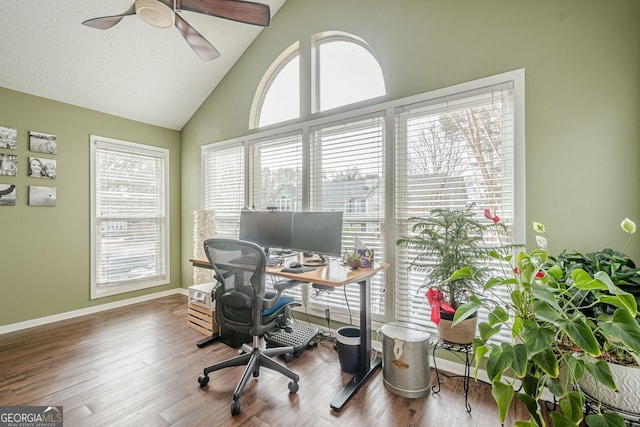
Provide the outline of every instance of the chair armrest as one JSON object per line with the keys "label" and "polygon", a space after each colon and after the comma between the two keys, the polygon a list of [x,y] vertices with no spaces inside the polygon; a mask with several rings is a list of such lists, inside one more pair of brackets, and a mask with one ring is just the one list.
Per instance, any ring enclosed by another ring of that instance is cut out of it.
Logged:
{"label": "chair armrest", "polygon": [[276,291],[275,295],[266,295],[263,299],[263,309],[266,310],[271,308],[275,306],[278,302],[283,292],[291,287],[298,286],[304,282],[299,281],[295,280],[283,280],[276,282],[273,286],[274,290]]}
{"label": "chair armrest", "polygon": [[296,280],[283,280],[276,282],[273,286],[273,288],[277,291],[278,295],[279,295],[286,290],[304,283],[300,281]]}

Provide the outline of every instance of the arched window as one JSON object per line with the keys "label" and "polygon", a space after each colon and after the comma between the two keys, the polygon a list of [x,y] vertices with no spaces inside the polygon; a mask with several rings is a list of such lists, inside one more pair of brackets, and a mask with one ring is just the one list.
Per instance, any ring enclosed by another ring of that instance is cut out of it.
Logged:
{"label": "arched window", "polygon": [[306,109],[301,106],[302,99],[300,95],[300,60],[299,43],[295,43],[288,48],[274,61],[265,74],[257,90],[252,106],[250,120],[250,128],[262,127],[299,118],[301,111],[306,110],[315,113],[377,97],[386,93],[382,70],[371,49],[363,40],[347,33],[331,32],[323,32],[314,36],[312,45],[313,53],[302,57],[311,58],[312,66],[303,68],[312,70],[311,82],[313,86],[309,92],[313,94],[310,108]]}
{"label": "arched window", "polygon": [[300,94],[299,53],[297,49],[292,53],[285,56],[284,60],[277,61],[277,66],[271,68],[275,71],[266,73],[260,86],[262,95],[258,98],[257,113],[256,120],[252,123],[257,123],[257,127],[261,127],[272,124],[282,122],[300,117]]}
{"label": "arched window", "polygon": [[333,33],[329,35],[323,33],[315,42],[316,80],[316,103],[313,107],[314,112],[323,111],[380,96],[386,93],[383,75],[380,65],[369,47],[363,40],[341,33]]}

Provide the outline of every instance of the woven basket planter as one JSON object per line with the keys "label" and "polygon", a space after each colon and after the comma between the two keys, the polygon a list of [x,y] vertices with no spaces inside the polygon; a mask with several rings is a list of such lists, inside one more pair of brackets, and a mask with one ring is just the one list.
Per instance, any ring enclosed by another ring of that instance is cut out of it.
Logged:
{"label": "woven basket planter", "polygon": [[453,323],[453,315],[448,313],[441,312],[441,317],[440,322],[437,326],[438,333],[441,339],[451,343],[463,345],[471,344],[476,335],[477,325],[477,314],[471,317],[466,319],[452,327]]}

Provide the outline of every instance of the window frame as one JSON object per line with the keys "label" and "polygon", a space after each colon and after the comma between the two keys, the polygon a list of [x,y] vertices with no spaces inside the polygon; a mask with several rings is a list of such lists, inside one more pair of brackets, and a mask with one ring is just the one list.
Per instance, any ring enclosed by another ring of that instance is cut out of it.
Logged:
{"label": "window frame", "polygon": [[260,126],[260,118],[265,99],[272,84],[276,79],[281,70],[291,63],[294,59],[298,58],[299,62],[298,75],[298,81],[301,82],[300,67],[300,55],[299,42],[295,42],[282,52],[272,63],[264,74],[258,86],[252,102],[249,117],[249,129],[254,129],[267,128],[271,126],[278,126],[289,121],[299,119],[302,113],[301,96],[299,89],[298,105],[299,113],[298,118],[292,118],[286,121],[269,124]]}
{"label": "window frame", "polygon": [[[310,51],[301,52],[299,40],[295,42],[286,49],[273,61],[264,74],[258,86],[252,102],[249,117],[249,129],[267,129],[273,127],[279,127],[286,123],[298,120],[309,114],[313,115],[329,111],[347,109],[354,105],[358,105],[386,95],[387,91],[383,68],[374,51],[365,40],[352,34],[340,31],[325,31],[312,35]],[[377,63],[381,76],[384,93],[375,95],[348,103],[321,109],[320,102],[321,81],[320,46],[334,42],[343,42],[350,43],[361,48],[370,54],[372,59]],[[283,69],[295,59],[299,59],[298,80],[300,87],[298,93],[298,117],[268,124],[260,125],[260,119],[265,100],[273,83]],[[302,62],[306,55],[310,55],[310,91],[304,90],[303,86],[306,81],[301,72],[306,69]],[[304,94],[310,95],[309,105],[302,105],[307,99]]]}
{"label": "window frame", "polygon": [[[283,124],[251,134],[251,140],[265,138],[285,133],[301,132],[303,139],[303,210],[309,210],[309,158],[309,141],[311,129],[354,118],[383,111],[385,116],[385,145],[383,149],[384,163],[384,219],[386,232],[383,243],[385,250],[385,258],[376,260],[390,263],[390,268],[380,275],[386,283],[383,301],[372,301],[372,304],[384,304],[384,316],[371,315],[374,328],[395,320],[395,275],[396,249],[395,242],[398,237],[395,229],[396,219],[395,205],[396,201],[395,186],[395,175],[396,112],[406,106],[429,101],[440,102],[448,97],[458,98],[460,93],[481,91],[488,87],[495,86],[511,82],[513,86],[513,154],[512,158],[513,172],[512,192],[513,198],[513,241],[517,243],[525,243],[525,163],[524,68],[503,73],[395,100],[358,108],[354,108],[295,124]],[[247,144],[251,142],[247,136],[235,140],[213,143],[203,147],[203,152],[217,145],[242,140]],[[352,320],[351,313],[340,313],[336,316],[332,313],[332,319],[348,323]],[[246,167],[245,182],[248,187],[250,178],[249,159],[245,160]],[[324,318],[324,310],[309,310],[308,313]],[[249,192],[245,191],[245,205],[250,207]]]}
{"label": "window frame", "polygon": [[[363,102],[369,101],[386,95],[386,83],[382,66],[371,46],[364,40],[354,35],[345,32],[335,31],[316,33],[312,38],[311,70],[313,70],[311,81],[311,114],[321,113],[334,110],[348,108],[349,106],[358,105]],[[357,46],[368,52],[377,63],[382,75],[382,83],[384,87],[384,93],[355,101],[323,109],[321,105],[321,62],[320,57],[322,45],[331,43],[334,42],[344,42],[351,43]]]}
{"label": "window frame", "polygon": [[[171,275],[170,266],[171,255],[170,228],[170,151],[165,148],[94,135],[90,135],[90,205],[91,218],[90,222],[91,232],[91,270],[90,299],[96,299],[169,284]],[[97,216],[97,177],[98,169],[96,151],[101,148],[130,153],[137,153],[161,160],[164,178],[162,185],[163,208],[164,216],[164,233],[162,233],[162,244],[164,256],[164,275],[147,279],[139,279],[125,280],[110,284],[99,284],[97,280],[97,266],[101,260],[97,260],[98,246],[97,226],[100,220]]]}
{"label": "window frame", "polygon": [[[248,175],[249,162],[247,154],[248,150],[245,138],[239,138],[216,144],[209,144],[201,147],[201,196],[200,200],[201,210],[211,210],[208,195],[212,193],[207,190],[209,172],[206,167],[208,161],[207,156],[213,155],[217,152],[238,150],[243,166],[242,174],[243,180],[243,192],[242,196],[243,202],[243,206],[249,206],[248,201],[248,197],[250,184],[248,181],[249,173]],[[229,216],[227,228],[234,230],[235,235],[231,235],[230,233],[222,232],[216,229],[218,237],[222,237],[237,238],[239,232],[240,210],[239,208],[235,217]],[[224,223],[218,215],[216,215],[216,228],[220,223]]]}

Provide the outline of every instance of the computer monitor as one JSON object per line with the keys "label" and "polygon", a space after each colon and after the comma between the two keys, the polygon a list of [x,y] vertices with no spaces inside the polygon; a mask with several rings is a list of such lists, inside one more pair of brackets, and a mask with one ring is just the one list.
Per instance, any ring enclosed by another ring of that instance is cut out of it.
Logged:
{"label": "computer monitor", "polygon": [[341,256],[342,240],[343,212],[295,212],[293,215],[293,225],[291,249],[304,252],[310,252],[319,255],[323,261],[324,255],[337,256]]}
{"label": "computer monitor", "polygon": [[267,253],[272,249],[290,249],[292,241],[292,220],[293,216],[291,212],[275,212],[241,211],[240,222],[239,239],[252,242],[257,244],[264,248]]}

